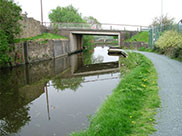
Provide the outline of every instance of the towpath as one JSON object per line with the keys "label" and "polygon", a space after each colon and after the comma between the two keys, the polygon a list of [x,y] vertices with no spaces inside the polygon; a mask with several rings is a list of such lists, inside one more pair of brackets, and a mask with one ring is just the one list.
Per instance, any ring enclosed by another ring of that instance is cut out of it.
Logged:
{"label": "towpath", "polygon": [[182,136],[182,63],[175,60],[173,60],[166,56],[160,55],[153,53],[140,52],[150,59],[153,63],[157,71],[158,75],[159,94],[159,95],[161,99],[161,104],[162,108],[160,108],[156,116],[157,123],[156,127],[157,131],[151,136]]}

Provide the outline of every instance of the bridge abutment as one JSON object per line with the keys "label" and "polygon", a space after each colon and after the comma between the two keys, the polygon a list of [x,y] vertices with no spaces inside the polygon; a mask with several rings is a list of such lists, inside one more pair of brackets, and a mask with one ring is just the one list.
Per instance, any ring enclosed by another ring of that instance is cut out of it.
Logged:
{"label": "bridge abutment", "polygon": [[72,53],[82,50],[82,35],[78,35],[76,34],[70,33],[69,40],[70,38],[70,53]]}

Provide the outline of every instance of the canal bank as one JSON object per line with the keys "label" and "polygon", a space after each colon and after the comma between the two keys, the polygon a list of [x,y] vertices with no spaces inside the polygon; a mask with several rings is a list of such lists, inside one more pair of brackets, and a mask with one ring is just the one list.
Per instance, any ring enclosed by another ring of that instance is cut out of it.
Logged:
{"label": "canal bank", "polygon": [[125,60],[121,58],[121,65],[122,63],[121,71],[123,76],[118,86],[113,90],[112,95],[109,96],[101,106],[94,116],[91,117],[90,122],[90,126],[86,129],[80,132],[76,132],[72,133],[72,136],[103,136],[108,135],[106,136],[111,136],[115,135],[120,136],[135,136],[148,135],[154,132],[155,130],[154,126],[153,126],[156,122],[154,118],[157,109],[160,105],[160,100],[158,94],[157,78],[157,74],[153,65],[147,58],[140,54],[133,53],[129,53],[129,57]]}

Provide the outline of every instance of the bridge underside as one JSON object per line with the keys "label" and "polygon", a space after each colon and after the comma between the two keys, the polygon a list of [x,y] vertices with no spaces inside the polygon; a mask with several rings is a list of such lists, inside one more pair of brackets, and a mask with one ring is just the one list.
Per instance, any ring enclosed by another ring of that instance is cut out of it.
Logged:
{"label": "bridge underside", "polygon": [[69,36],[71,47],[71,52],[74,52],[82,49],[82,36],[85,35],[93,35],[108,36],[118,36],[118,45],[120,45],[121,47],[123,39],[122,38],[122,33],[118,31],[100,31],[102,30],[98,31],[85,31],[81,30],[83,31],[71,31]]}
{"label": "bridge underside", "polygon": [[[56,33],[62,35],[69,38],[70,42],[70,53],[71,53],[81,50],[83,48],[82,45],[82,39],[83,35],[92,35],[109,36],[118,36],[118,44],[121,48],[122,47],[124,40],[127,36],[128,39],[128,34],[130,38],[131,37],[137,33],[139,32],[137,31],[127,31],[115,30],[111,30],[95,29],[58,29],[60,30]],[[48,29],[47,33],[48,32],[52,32],[54,33],[53,29]]]}

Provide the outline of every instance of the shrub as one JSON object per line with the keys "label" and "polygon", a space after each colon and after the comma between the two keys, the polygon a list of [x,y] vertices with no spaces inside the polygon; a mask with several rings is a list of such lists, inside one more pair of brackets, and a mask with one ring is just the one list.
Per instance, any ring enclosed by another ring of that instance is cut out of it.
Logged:
{"label": "shrub", "polygon": [[167,31],[165,32],[164,32],[160,38],[156,41],[155,46],[155,51],[156,51],[162,54],[165,54],[173,58],[177,58],[181,60],[182,58],[182,54],[181,56],[182,50],[182,34],[177,32],[178,31]]}
{"label": "shrub", "polygon": [[156,47],[161,49],[165,49],[173,47],[171,48],[182,48],[182,34],[181,34],[176,31],[167,31],[165,32],[164,32],[162,36],[159,38],[155,44]]}
{"label": "shrub", "polygon": [[6,36],[4,31],[2,30],[0,30],[0,66],[5,64],[9,62],[10,58],[7,53],[7,52],[9,48],[8,39],[7,41],[7,36]]}

